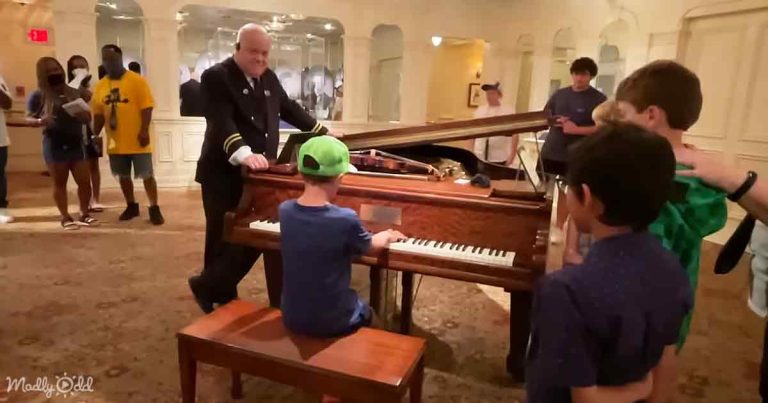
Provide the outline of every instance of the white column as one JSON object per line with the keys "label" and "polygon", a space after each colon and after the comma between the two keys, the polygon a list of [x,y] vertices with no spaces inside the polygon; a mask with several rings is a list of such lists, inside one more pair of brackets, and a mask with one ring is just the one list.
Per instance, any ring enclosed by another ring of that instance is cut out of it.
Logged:
{"label": "white column", "polygon": [[400,119],[402,124],[424,124],[427,117],[427,106],[430,75],[433,53],[433,47],[428,38],[404,40],[403,50],[402,76],[400,94]]}
{"label": "white column", "polygon": [[145,36],[144,44],[145,48],[146,75],[155,99],[155,112],[157,117],[179,117],[179,71],[177,21],[173,19],[159,18],[144,18]]}
{"label": "white column", "polygon": [[72,55],[78,54],[83,56],[88,60],[91,72],[95,75],[97,68],[101,63],[99,51],[97,48],[96,33],[96,16],[95,12],[73,11],[65,9],[56,5],[53,12],[54,38],[56,56],[63,65]]}
{"label": "white column", "polygon": [[502,45],[498,42],[486,42],[485,50],[483,59],[482,74],[479,80],[484,83],[489,82],[501,81],[503,67],[502,66]]}
{"label": "white column", "polygon": [[370,88],[370,64],[371,38],[364,36],[350,36],[346,35],[343,37],[344,53],[344,81],[343,114],[342,118],[344,122],[357,123],[367,122],[368,118],[368,104]]}
{"label": "white column", "polygon": [[503,104],[514,108],[519,80],[520,58],[514,47],[506,46],[499,42],[493,42],[486,48],[482,75],[480,81],[486,83],[500,82],[504,93]]}
{"label": "white column", "polygon": [[548,94],[550,83],[550,78],[552,67],[552,52],[551,41],[545,45],[537,45],[534,51],[533,63],[532,82],[530,105],[530,110],[537,110],[542,109],[548,100]]}

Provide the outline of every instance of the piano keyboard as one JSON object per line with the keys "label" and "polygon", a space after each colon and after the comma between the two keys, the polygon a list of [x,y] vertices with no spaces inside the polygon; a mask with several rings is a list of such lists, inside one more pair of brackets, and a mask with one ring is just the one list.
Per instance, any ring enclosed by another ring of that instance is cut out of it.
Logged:
{"label": "piano keyboard", "polygon": [[267,220],[257,220],[259,221],[254,221],[249,224],[249,226],[251,229],[280,234],[280,226],[279,222],[275,221]]}
{"label": "piano keyboard", "polygon": [[389,250],[441,258],[446,258],[480,264],[490,264],[507,267],[513,267],[515,253],[512,252],[474,246],[422,239],[412,238],[390,244]]}
{"label": "piano keyboard", "polygon": [[[479,264],[489,264],[505,267],[513,267],[515,253],[513,252],[487,248],[424,239],[412,238],[390,244],[389,250],[439,258],[445,258]],[[250,222],[249,226],[251,229],[280,234],[280,229],[279,222],[264,220]]]}

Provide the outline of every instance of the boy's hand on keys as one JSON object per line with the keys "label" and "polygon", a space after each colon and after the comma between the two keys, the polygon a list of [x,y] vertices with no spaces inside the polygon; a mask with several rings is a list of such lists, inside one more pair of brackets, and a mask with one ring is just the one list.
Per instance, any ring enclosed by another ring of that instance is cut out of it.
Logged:
{"label": "boy's hand on keys", "polygon": [[372,240],[372,246],[376,248],[386,248],[390,243],[395,242],[406,239],[408,238],[405,235],[398,231],[390,229],[382,231],[373,235]]}
{"label": "boy's hand on keys", "polygon": [[395,242],[402,241],[408,238],[402,233],[396,230],[390,229],[386,231],[389,235],[389,241],[390,243]]}

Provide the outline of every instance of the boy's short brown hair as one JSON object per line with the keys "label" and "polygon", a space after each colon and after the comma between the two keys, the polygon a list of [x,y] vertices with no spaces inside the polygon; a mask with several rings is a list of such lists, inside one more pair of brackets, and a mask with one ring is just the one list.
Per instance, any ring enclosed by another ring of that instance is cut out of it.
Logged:
{"label": "boy's short brown hair", "polygon": [[308,174],[304,173],[300,173],[304,181],[304,182],[316,185],[330,183],[336,180],[339,176],[324,176]]}
{"label": "boy's short brown hair", "polygon": [[616,92],[616,100],[631,103],[639,113],[654,105],[666,112],[669,127],[674,129],[681,130],[687,130],[698,120],[702,107],[703,99],[700,82],[696,74],[680,64],[670,60],[657,60],[637,70],[621,82]]}

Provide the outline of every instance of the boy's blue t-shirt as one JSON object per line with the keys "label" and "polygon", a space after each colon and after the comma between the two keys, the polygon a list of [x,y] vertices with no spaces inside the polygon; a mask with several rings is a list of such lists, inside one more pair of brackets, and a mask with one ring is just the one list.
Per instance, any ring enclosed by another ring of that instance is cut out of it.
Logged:
{"label": "boy's blue t-shirt", "polygon": [[[592,86],[583,91],[576,91],[570,86],[561,89],[554,93],[545,106],[550,116],[566,116],[578,126],[592,126],[596,123],[592,119],[592,111],[607,99],[605,95]],[[541,153],[542,158],[559,161],[567,161],[569,147],[586,137],[578,135],[566,135],[561,126],[551,126]]]}
{"label": "boy's blue t-shirt", "polygon": [[350,288],[352,257],[365,253],[370,248],[372,235],[365,229],[354,211],[330,204],[318,207],[300,205],[296,200],[288,200],[279,205],[279,216],[283,265],[282,311],[285,324],[292,331],[304,334],[327,337],[340,335],[356,330],[370,313],[368,306],[361,302],[355,291]]}
{"label": "boy's blue t-shirt", "polygon": [[527,374],[528,403],[548,403],[571,402],[570,388],[574,387],[603,386],[617,386],[641,380],[659,361],[664,348],[677,342],[680,326],[692,303],[691,289],[678,257],[665,249],[655,237],[647,232],[619,235],[598,241],[591,248],[583,264],[562,269],[545,277],[537,286],[532,310],[531,339],[528,355]]}

